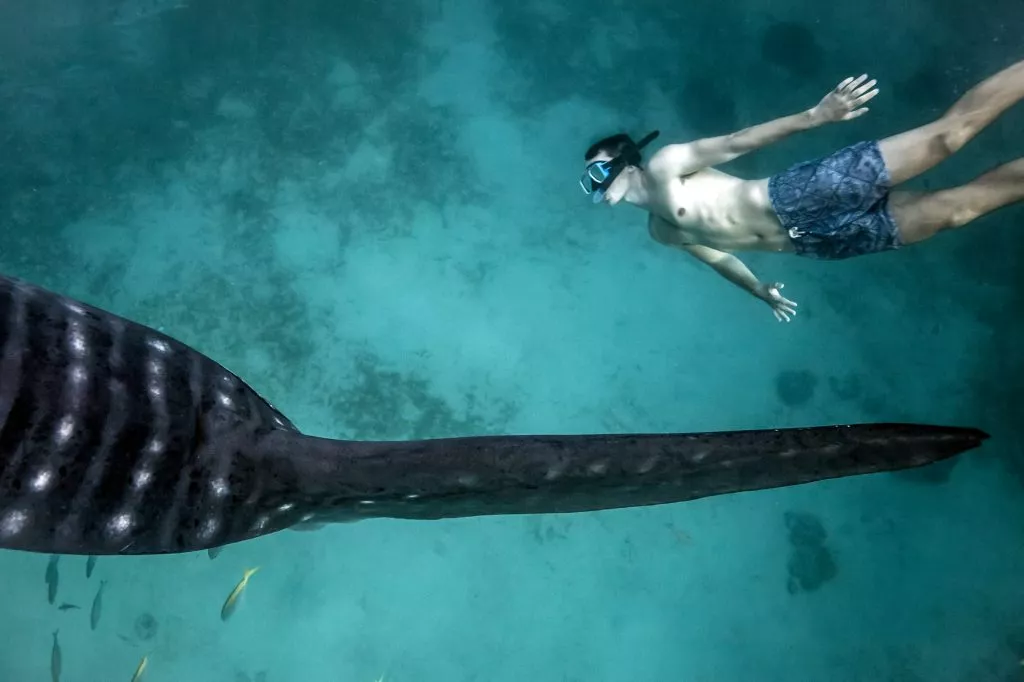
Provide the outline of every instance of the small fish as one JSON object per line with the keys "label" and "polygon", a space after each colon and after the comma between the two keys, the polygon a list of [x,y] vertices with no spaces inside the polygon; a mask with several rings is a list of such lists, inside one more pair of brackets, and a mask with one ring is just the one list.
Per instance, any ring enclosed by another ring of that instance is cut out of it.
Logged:
{"label": "small fish", "polygon": [[87,560],[86,567],[86,575],[87,579],[91,577],[95,567],[97,559],[97,557],[93,555],[89,555]]}
{"label": "small fish", "polygon": [[59,682],[62,670],[62,657],[61,648],[58,641],[58,631],[53,631],[53,644],[51,654],[51,676],[52,682]]}
{"label": "small fish", "polygon": [[216,559],[223,549],[223,546],[215,547],[207,550],[210,560]]}
{"label": "small fish", "polygon": [[222,621],[226,621],[234,612],[245,588],[249,580],[259,569],[259,567],[247,569],[244,573],[242,578],[229,595],[222,607],[221,614]]}
{"label": "small fish", "polygon": [[58,564],[60,555],[53,554],[49,558],[43,581],[48,584],[58,580]]}
{"label": "small fish", "polygon": [[132,678],[131,677],[131,682],[139,682],[143,673],[147,666],[148,662],[148,656],[143,656],[140,662],[137,667],[135,672]]}
{"label": "small fish", "polygon": [[48,588],[48,600],[51,605],[54,604],[59,586],[59,573],[58,569],[59,555],[51,555],[46,569],[45,578]]}
{"label": "small fish", "polygon": [[79,610],[81,607],[75,604],[65,602],[61,604],[58,608],[62,611],[73,610]]}
{"label": "small fish", "polygon": [[101,581],[98,589],[93,601],[90,616],[90,624],[92,630],[96,630],[101,617],[102,607],[102,600],[103,592],[105,587],[106,581]]}

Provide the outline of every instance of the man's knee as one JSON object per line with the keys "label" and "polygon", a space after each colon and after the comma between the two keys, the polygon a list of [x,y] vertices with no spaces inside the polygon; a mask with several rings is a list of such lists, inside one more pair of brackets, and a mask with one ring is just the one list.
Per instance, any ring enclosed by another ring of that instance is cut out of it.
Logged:
{"label": "man's knee", "polygon": [[971,222],[980,216],[980,211],[972,207],[965,207],[961,206],[953,209],[941,225],[939,229],[948,229],[961,227]]}
{"label": "man's knee", "polygon": [[978,134],[984,125],[983,117],[974,113],[968,114],[949,115],[942,130],[934,139],[932,143],[937,146],[936,152],[947,156],[956,152],[965,146],[968,141]]}

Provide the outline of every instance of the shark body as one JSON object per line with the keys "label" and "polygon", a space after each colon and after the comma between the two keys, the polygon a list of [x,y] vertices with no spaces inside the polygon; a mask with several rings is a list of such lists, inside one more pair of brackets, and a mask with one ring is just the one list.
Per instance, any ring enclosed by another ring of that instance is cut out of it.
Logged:
{"label": "shark body", "polygon": [[483,436],[412,441],[347,441],[307,436],[243,380],[200,352],[154,329],[15,278],[0,276],[0,548],[55,554],[163,554],[208,550],[287,529],[373,518],[435,519],[499,514],[562,513],[680,502],[715,495],[778,487],[929,464],[979,446],[988,434],[973,428],[897,423],[699,433],[656,434]]}

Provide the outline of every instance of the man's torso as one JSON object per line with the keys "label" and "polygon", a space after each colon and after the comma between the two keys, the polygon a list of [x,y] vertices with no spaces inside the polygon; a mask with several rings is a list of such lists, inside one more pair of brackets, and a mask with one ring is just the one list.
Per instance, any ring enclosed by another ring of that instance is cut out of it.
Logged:
{"label": "man's torso", "polygon": [[768,196],[767,179],[747,181],[709,167],[683,177],[671,177],[654,174],[650,177],[650,232],[656,240],[681,246],[699,245],[724,251],[792,251],[792,244],[771,206]]}

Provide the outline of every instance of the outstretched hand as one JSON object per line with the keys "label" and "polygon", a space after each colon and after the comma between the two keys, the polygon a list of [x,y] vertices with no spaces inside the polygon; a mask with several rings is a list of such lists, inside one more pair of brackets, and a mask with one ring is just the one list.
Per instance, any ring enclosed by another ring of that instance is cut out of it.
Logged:
{"label": "outstretched hand", "polygon": [[833,90],[826,95],[810,112],[813,119],[818,123],[835,122],[849,120],[860,116],[868,112],[869,108],[861,106],[875,97],[880,91],[875,87],[877,80],[873,79],[865,83],[868,74],[864,74],[856,78],[850,77],[845,79]]}
{"label": "outstretched hand", "polygon": [[779,290],[783,288],[785,284],[776,282],[768,285],[762,285],[762,298],[770,305],[777,320],[789,322],[791,316],[795,316],[796,312],[797,303],[787,299],[780,294]]}

